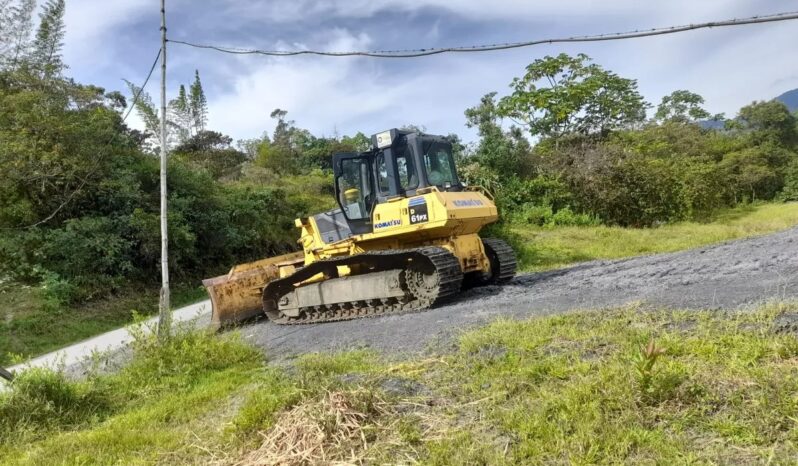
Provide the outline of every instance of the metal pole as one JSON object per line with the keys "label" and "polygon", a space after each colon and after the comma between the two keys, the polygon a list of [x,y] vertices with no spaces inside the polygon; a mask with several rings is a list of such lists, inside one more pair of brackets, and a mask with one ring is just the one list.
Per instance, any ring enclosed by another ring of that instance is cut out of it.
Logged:
{"label": "metal pole", "polygon": [[169,283],[168,254],[167,205],[167,141],[166,120],[167,116],[166,109],[167,104],[166,97],[166,23],[165,0],[161,0],[161,38],[162,42],[161,59],[161,108],[160,129],[161,137],[160,172],[160,218],[161,240],[161,259],[162,285],[160,293],[159,310],[158,337],[163,339],[169,336],[171,324],[171,317]]}

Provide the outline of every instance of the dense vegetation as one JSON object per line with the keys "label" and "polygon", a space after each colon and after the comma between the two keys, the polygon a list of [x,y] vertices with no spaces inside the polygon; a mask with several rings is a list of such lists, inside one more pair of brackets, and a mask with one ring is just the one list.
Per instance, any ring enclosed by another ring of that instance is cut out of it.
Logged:
{"label": "dense vegetation", "polygon": [[[33,39],[29,33],[34,2],[17,2],[2,21],[2,34],[19,33],[19,45],[2,49],[0,80],[0,185],[0,278],[20,283],[42,284],[56,303],[81,301],[121,289],[129,283],[152,282],[157,276],[159,251],[158,145],[152,131],[140,132],[127,127],[122,116],[128,103],[122,94],[78,83],[64,76],[65,67],[59,55],[63,33],[64,1],[52,1],[43,6],[41,27]],[[277,128],[271,138],[265,137],[233,145],[231,138],[204,128],[208,113],[198,72],[188,92],[181,85],[178,97],[169,104],[169,141],[173,149],[169,167],[169,197],[170,259],[177,281],[188,281],[219,272],[236,262],[281,253],[294,247],[293,218],[329,204],[330,177],[325,171],[333,151],[363,149],[365,135],[352,138],[318,138],[293,127],[281,111],[276,112]],[[149,129],[158,125],[158,113],[147,113],[149,97],[142,93],[136,105]]]}
{"label": "dense vegetation", "polygon": [[[701,96],[680,89],[665,97],[653,113],[638,91],[636,82],[602,68],[583,55],[562,55],[535,60],[512,84],[509,95],[487,94],[477,105],[465,111],[466,125],[478,129],[479,141],[465,145],[452,134],[463,178],[495,192],[505,226],[598,225],[644,227],[685,220],[703,220],[723,209],[752,201],[798,200],[798,134],[795,117],[779,102],[752,102],[731,119],[705,112]],[[64,35],[65,0],[50,0],[42,6],[38,31],[33,31],[34,0],[5,0],[0,15],[0,208],[0,282],[40,287],[50,310],[116,293],[132,284],[153,287],[159,275],[158,183],[159,115],[146,92],[129,82],[130,96],[68,79],[60,51]],[[198,278],[221,272],[233,264],[295,248],[292,218],[332,206],[331,154],[339,151],[367,149],[366,135],[319,137],[296,126],[283,109],[274,110],[275,131],[250,140],[236,141],[207,127],[208,108],[198,71],[189,87],[180,86],[168,112],[170,258],[176,282],[197,283]],[[128,107],[133,105],[147,126],[144,132],[129,128],[124,121]],[[723,130],[704,129],[700,123],[709,119],[726,122]],[[494,232],[505,235],[513,229],[499,227]]]}
{"label": "dense vegetation", "polygon": [[[478,128],[481,140],[464,158],[463,170],[468,180],[494,189],[506,217],[516,222],[539,224],[603,224],[641,227],[682,220],[703,219],[724,208],[756,200],[797,199],[798,129],[795,116],[777,101],[754,102],[740,110],[736,117],[725,121],[725,130],[702,129],[701,123],[707,119],[724,120],[722,115],[711,116],[702,107],[703,97],[681,89],[663,98],[652,119],[645,118],[648,105],[638,93],[636,81],[621,78],[592,63],[584,54],[577,57],[562,55],[537,60],[528,67],[525,76],[512,81],[512,94],[499,98],[493,93],[486,95],[478,105],[466,111],[468,125]],[[505,131],[502,124],[505,117],[515,124]],[[525,136],[531,136],[537,143],[532,147]]]}

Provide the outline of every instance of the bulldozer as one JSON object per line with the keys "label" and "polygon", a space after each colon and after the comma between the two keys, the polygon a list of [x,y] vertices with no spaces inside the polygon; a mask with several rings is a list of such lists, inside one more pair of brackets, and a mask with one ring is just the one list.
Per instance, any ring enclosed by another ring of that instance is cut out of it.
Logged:
{"label": "bulldozer", "polygon": [[458,179],[451,143],[444,137],[396,129],[391,129],[372,136],[370,150],[360,153],[338,153],[333,156],[334,193],[339,208],[294,220],[300,232],[299,244],[301,251],[235,266],[228,274],[202,281],[212,301],[212,326],[216,328],[237,323],[264,314],[275,324],[298,324],[334,321],[423,310],[456,296],[463,287],[505,283],[514,277],[517,265],[513,249],[501,239],[479,237],[480,229],[498,219],[497,208],[490,193],[479,187],[467,186]]}

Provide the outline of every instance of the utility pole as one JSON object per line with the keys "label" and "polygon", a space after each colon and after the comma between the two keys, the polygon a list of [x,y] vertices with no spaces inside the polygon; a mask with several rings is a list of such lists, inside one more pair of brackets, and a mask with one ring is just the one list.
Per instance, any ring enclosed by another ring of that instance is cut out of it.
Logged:
{"label": "utility pole", "polygon": [[162,43],[161,56],[161,106],[160,131],[161,135],[160,172],[160,219],[161,241],[161,265],[162,285],[160,293],[159,310],[158,337],[163,340],[169,336],[171,324],[170,294],[169,285],[168,252],[167,205],[167,141],[166,120],[167,116],[166,109],[167,105],[166,92],[166,23],[165,0],[161,0],[161,39]]}

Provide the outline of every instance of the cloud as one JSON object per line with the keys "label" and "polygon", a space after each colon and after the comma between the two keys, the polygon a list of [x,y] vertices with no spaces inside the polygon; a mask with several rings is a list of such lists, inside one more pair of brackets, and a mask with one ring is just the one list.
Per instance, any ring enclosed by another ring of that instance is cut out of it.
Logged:
{"label": "cloud", "polygon": [[[350,118],[352,113],[359,114],[376,112],[384,108],[396,96],[377,89],[375,76],[361,72],[362,59],[354,58],[341,59],[330,62],[319,58],[306,57],[295,60],[269,59],[264,63],[250,68],[247,73],[231,75],[233,81],[232,90],[213,97],[210,102],[210,126],[238,135],[245,134],[256,135],[273,124],[269,120],[269,115],[274,108],[289,110],[289,118],[302,118],[302,124],[313,129],[330,132],[336,123]],[[366,34],[352,34],[342,29],[332,30],[324,49],[355,49],[364,47],[372,42]]]}
{"label": "cloud", "polygon": [[[372,132],[409,123],[424,125],[431,132],[459,132],[470,140],[475,134],[464,127],[463,109],[476,104],[481,96],[492,91],[507,92],[511,79],[522,74],[527,63],[547,54],[586,52],[599,64],[625,77],[638,79],[642,93],[655,105],[663,95],[677,89],[689,89],[705,96],[709,111],[731,113],[753,100],[770,98],[797,84],[791,59],[794,22],[708,30],[628,41],[545,46],[483,54],[444,55],[410,60],[349,58],[232,56],[175,45],[170,47],[169,92],[192,79],[194,69],[199,68],[210,103],[210,126],[238,138],[254,137],[274,127],[269,115],[274,108],[283,108],[298,125],[319,134]],[[769,13],[760,1],[674,0],[667,2],[564,0],[549,2],[526,0],[495,0],[489,4],[478,0],[280,0],[265,2],[218,1],[207,3],[170,0],[170,36],[192,41],[269,49],[300,49],[353,50],[462,45],[629,30]],[[152,0],[103,1],[99,0],[69,0],[67,12],[67,59],[75,78],[119,90],[123,76],[138,83],[146,75],[158,45],[158,9]],[[779,1],[779,9],[798,9],[798,0]]]}
{"label": "cloud", "polygon": [[[615,0],[611,2],[590,0],[560,0],[555,2],[539,0],[494,0],[487,2],[476,0],[288,0],[265,2],[240,2],[236,0],[227,0],[230,11],[252,14],[256,12],[263,21],[276,22],[299,21],[318,16],[330,16],[340,18],[367,18],[419,12],[426,9],[446,11],[460,17],[481,20],[494,20],[498,19],[518,21],[531,20],[551,21],[557,17],[571,17],[578,16],[598,18],[614,17],[646,17],[657,20],[682,16],[689,19],[720,13],[726,16],[733,16],[754,2],[750,0],[746,2],[675,0],[664,2],[644,2],[637,0]],[[756,2],[760,10],[762,2]]]}
{"label": "cloud", "polygon": [[66,33],[65,43],[67,55],[74,59],[86,58],[84,52],[98,49],[98,42],[106,40],[118,28],[125,23],[136,19],[142,15],[150,12],[154,17],[157,10],[152,0],[135,0],[113,1],[89,0],[71,0],[67,2],[65,15]]}

